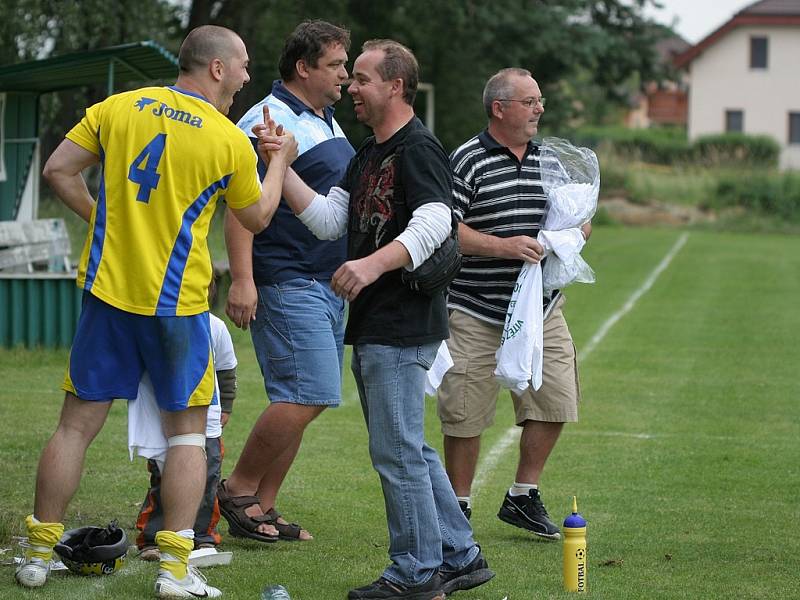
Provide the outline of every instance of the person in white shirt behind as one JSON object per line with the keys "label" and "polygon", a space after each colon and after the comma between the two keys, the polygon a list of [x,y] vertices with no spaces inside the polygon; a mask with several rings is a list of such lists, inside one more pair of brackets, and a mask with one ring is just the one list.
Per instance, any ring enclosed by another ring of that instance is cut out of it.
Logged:
{"label": "person in white shirt behind", "polygon": [[[221,465],[224,452],[222,432],[231,414],[236,393],[236,372],[237,362],[230,333],[222,320],[213,314],[209,313],[214,363],[216,400],[208,408],[206,435],[207,474],[204,495],[193,526],[195,549],[216,547],[221,541],[221,536],[217,530],[220,514],[216,492],[221,476]],[[163,511],[160,492],[167,443],[159,428],[151,425],[159,422],[158,409],[149,377],[145,374],[140,384],[137,399],[129,405],[129,447],[131,460],[135,453],[147,459],[147,467],[150,474],[150,485],[136,521],[136,527],[140,532],[136,539],[136,545],[140,551],[139,558],[148,561],[156,561],[161,558],[154,536],[163,526]],[[209,289],[209,305],[213,306],[216,291],[213,279]]]}

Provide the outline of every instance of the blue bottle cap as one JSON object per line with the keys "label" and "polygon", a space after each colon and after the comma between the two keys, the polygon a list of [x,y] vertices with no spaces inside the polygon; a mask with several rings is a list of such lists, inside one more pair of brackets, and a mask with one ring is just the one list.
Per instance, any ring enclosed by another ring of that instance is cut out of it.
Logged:
{"label": "blue bottle cap", "polygon": [[566,528],[579,528],[586,527],[587,523],[585,519],[578,513],[574,513],[566,517],[564,521],[563,526]]}
{"label": "blue bottle cap", "polygon": [[579,528],[586,527],[587,523],[585,519],[577,512],[577,501],[576,496],[573,496],[573,501],[572,514],[567,516],[562,525],[566,528]]}

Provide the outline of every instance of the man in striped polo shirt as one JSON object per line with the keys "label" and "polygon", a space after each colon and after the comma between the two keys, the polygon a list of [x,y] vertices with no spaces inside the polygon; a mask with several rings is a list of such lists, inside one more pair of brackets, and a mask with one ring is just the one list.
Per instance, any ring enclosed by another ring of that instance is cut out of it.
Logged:
{"label": "man in striped polo shirt", "polygon": [[[454,362],[439,387],[438,404],[443,433],[446,469],[463,511],[471,516],[471,488],[479,455],[481,433],[493,424],[499,385],[493,374],[509,301],[523,262],[538,263],[544,258],[544,248],[535,240],[547,210],[547,197],[542,187],[538,145],[533,142],[546,101],[528,70],[508,67],[489,78],[482,95],[489,122],[487,128],[454,151],[450,158],[454,177],[453,206],[460,218],[459,237],[464,257],[462,269],[450,288],[448,303],[451,336],[447,343]],[[544,465],[557,441],[565,422],[576,422],[579,393],[575,348],[561,310],[565,298],[557,291],[545,299],[543,384],[537,392],[529,387],[522,395],[512,394],[517,425],[522,427],[519,460],[515,480],[505,497],[497,517],[546,539],[560,539],[560,529],[550,520],[537,487]],[[585,238],[592,232],[590,223],[581,228]]]}

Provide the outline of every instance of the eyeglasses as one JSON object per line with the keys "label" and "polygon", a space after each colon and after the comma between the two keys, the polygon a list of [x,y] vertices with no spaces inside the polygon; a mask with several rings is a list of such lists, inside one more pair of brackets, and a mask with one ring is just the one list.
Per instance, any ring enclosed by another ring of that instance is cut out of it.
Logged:
{"label": "eyeglasses", "polygon": [[528,98],[520,100],[516,99],[507,99],[499,98],[496,100],[514,102],[518,102],[527,108],[532,108],[537,104],[544,107],[546,103],[546,97],[541,97],[539,98]]}

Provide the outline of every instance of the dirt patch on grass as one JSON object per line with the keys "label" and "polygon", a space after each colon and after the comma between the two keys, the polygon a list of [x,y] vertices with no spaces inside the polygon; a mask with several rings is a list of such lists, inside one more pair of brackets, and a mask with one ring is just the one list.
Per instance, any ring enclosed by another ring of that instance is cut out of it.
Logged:
{"label": "dirt patch on grass", "polygon": [[646,204],[632,203],[622,196],[616,197],[602,198],[599,202],[598,208],[602,208],[606,210],[610,218],[616,222],[626,225],[637,225],[641,226],[656,225],[668,225],[679,226],[712,222],[716,220],[716,214],[709,212],[703,211],[693,206],[660,203],[652,202]]}

